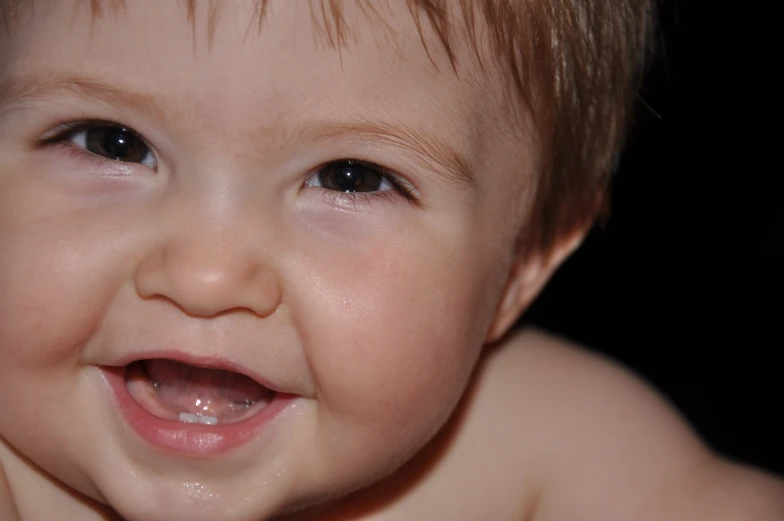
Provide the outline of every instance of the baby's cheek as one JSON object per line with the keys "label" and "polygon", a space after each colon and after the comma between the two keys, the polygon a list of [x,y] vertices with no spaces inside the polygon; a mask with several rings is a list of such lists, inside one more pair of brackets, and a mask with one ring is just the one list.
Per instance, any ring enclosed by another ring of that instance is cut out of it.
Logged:
{"label": "baby's cheek", "polygon": [[[44,366],[57,366],[66,358],[75,346],[86,339],[85,317],[73,316],[69,321],[62,310],[79,305],[77,300],[62,290],[58,283],[48,276],[52,274],[51,267],[41,272],[28,262],[24,266],[4,254],[0,264],[0,350],[2,350],[3,366],[9,369],[13,366],[30,369],[40,369]],[[15,258],[24,261],[18,254]]]}
{"label": "baby's cheek", "polygon": [[[482,330],[475,317],[483,298],[474,293],[473,280],[466,275],[460,256],[468,251],[440,247],[436,243],[413,239],[394,243],[383,241],[351,250],[351,262],[327,262],[324,253],[310,271],[321,275],[309,281],[311,295],[324,295],[324,300],[303,300],[300,331],[305,333],[303,340],[318,385],[318,405],[323,436],[318,443],[329,448],[319,452],[332,455],[344,468],[347,464],[361,466],[366,461],[387,462],[389,470],[409,457],[425,443],[446,420],[462,395],[481,348]],[[356,458],[362,452],[366,457]]]}
{"label": "baby's cheek", "polygon": [[3,246],[0,256],[0,355],[3,359],[2,371],[17,368],[39,371],[70,361],[75,362],[97,326],[110,292],[106,286],[104,249],[94,243],[94,236],[89,229],[80,231],[80,226],[69,226],[61,221],[47,219],[28,223],[15,229],[5,223],[0,224],[0,242]]}

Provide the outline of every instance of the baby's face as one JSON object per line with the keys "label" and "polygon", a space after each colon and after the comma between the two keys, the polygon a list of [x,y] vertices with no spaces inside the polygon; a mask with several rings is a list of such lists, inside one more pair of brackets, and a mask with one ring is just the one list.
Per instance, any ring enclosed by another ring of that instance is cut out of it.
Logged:
{"label": "baby's face", "polygon": [[325,44],[305,2],[273,2],[260,31],[250,25],[254,1],[221,3],[213,38],[208,46],[206,3],[198,9],[194,30],[179,2],[135,0],[115,15],[109,12],[92,22],[81,1],[39,0],[0,43],[0,422],[1,440],[71,488],[112,506],[130,520],[246,519],[323,500],[371,483],[412,457],[445,421],[461,397],[494,319],[514,256],[514,240],[524,216],[532,163],[525,140],[509,126],[498,90],[473,62],[471,48],[458,46],[458,75],[428,30],[429,58],[405,2],[389,2],[376,17],[345,2],[345,19],[353,31],[339,53]]}

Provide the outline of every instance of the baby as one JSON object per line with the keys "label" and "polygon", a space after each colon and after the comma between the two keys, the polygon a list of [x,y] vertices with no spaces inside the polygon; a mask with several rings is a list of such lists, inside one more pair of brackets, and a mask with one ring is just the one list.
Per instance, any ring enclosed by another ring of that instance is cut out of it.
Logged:
{"label": "baby", "polygon": [[652,7],[646,0],[428,0],[348,1],[0,0],[0,410],[0,520],[259,521],[263,520],[649,521],[670,520],[779,521],[784,518],[784,485],[777,478],[716,458],[663,400],[626,370],[540,331],[509,331],[561,262],[577,247],[603,204],[606,183],[627,127],[652,24]]}

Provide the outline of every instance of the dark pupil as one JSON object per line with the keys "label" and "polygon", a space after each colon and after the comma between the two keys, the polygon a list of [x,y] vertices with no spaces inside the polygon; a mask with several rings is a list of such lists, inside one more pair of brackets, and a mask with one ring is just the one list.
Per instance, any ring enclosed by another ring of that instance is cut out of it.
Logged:
{"label": "dark pupil", "polygon": [[380,187],[384,177],[379,173],[366,166],[355,162],[346,161],[328,165],[322,169],[319,175],[321,184],[323,188],[344,192],[366,192],[377,191]]}
{"label": "dark pupil", "polygon": [[119,127],[97,127],[99,128],[88,129],[86,137],[86,146],[89,151],[97,155],[124,162],[133,162],[138,163],[143,161],[148,153],[148,148],[140,138],[131,131],[127,129]]}

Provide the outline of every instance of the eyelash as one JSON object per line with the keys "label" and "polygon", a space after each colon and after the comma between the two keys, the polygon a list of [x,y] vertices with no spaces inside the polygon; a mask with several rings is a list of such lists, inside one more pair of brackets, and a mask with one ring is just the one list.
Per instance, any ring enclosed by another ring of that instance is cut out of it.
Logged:
{"label": "eyelash", "polygon": [[113,163],[119,163],[120,161],[113,160],[93,153],[86,149],[69,143],[69,139],[81,132],[92,128],[107,127],[122,129],[126,129],[144,143],[155,160],[155,167],[150,167],[141,163],[133,163],[157,171],[157,159],[155,150],[144,136],[123,124],[111,120],[95,119],[86,119],[79,121],[58,123],[45,137],[34,139],[34,146],[38,149],[50,146],[59,146],[80,160],[87,160],[99,165],[104,165],[108,162]]}
{"label": "eyelash", "polygon": [[[368,170],[378,175],[391,185],[392,189],[366,192],[346,192],[324,188],[321,190],[326,197],[337,203],[367,204],[373,202],[388,201],[392,202],[400,197],[415,206],[421,206],[419,197],[407,181],[402,180],[400,176],[377,164],[368,161],[349,158],[327,161],[311,171],[308,178],[303,184],[303,188],[310,187],[308,182],[328,167],[334,167],[341,164],[348,165],[355,165]],[[110,162],[117,162],[112,159],[98,155],[82,147],[69,143],[69,139],[83,131],[99,127],[108,127],[126,129],[141,140],[155,159],[155,166],[151,168],[157,171],[157,162],[155,150],[141,134],[123,124],[114,121],[98,119],[86,119],[81,121],[71,122],[64,122],[56,125],[45,137],[36,139],[35,144],[36,148],[43,148],[47,146],[60,146],[81,160],[88,160],[100,165]],[[145,166],[143,163],[131,163]]]}
{"label": "eyelash", "polygon": [[[421,206],[420,199],[412,186],[398,175],[375,163],[368,161],[349,158],[343,158],[323,163],[312,170],[308,178],[303,184],[302,188],[322,188],[323,196],[327,198],[332,202],[339,204],[348,202],[352,204],[359,204],[384,201],[393,202],[401,198],[415,206]],[[331,167],[348,166],[356,166],[380,176],[392,189],[363,192],[359,191],[350,192],[338,190],[332,190],[316,186],[310,186],[310,181]]]}
{"label": "eyelash", "polygon": [[330,202],[342,207],[348,204],[353,206],[366,205],[376,203],[393,202],[398,202],[402,196],[404,201],[411,204],[416,207],[420,206],[418,198],[413,195],[409,195],[408,191],[404,192],[397,189],[384,191],[370,192],[342,192],[324,189],[322,189],[322,196]]}

